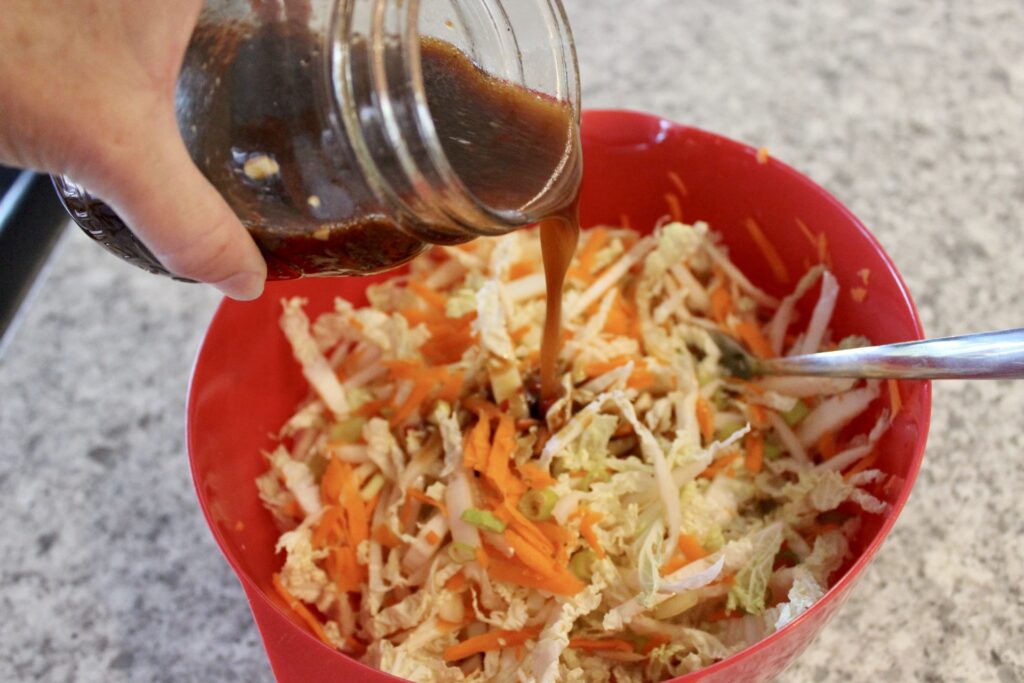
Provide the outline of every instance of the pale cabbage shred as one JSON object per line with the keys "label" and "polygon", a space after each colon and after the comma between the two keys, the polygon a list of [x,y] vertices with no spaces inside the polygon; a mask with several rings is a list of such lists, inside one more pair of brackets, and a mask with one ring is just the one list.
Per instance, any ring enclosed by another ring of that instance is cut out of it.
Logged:
{"label": "pale cabbage shred", "polygon": [[[535,287],[541,264],[537,231],[524,231],[458,248],[445,248],[412,263],[410,276],[370,287],[371,307],[355,308],[343,299],[310,326],[299,299],[284,301],[281,323],[313,391],[267,457],[270,469],[258,482],[262,498],[284,530],[277,550],[287,553],[280,581],[293,596],[320,611],[330,643],[385,671],[416,681],[656,681],[688,672],[722,659],[792,621],[826,592],[831,573],[841,566],[858,523],[854,516],[821,531],[818,516],[848,500],[875,514],[887,506],[860,486],[885,478],[874,469],[847,480],[835,469],[822,465],[815,441],[849,422],[880,394],[876,384],[797,386],[791,395],[784,381],[772,386],[773,404],[720,372],[707,293],[723,285],[739,305],[726,324],[758,305],[762,332],[779,354],[830,343],[828,325],[837,284],[828,270],[816,265],[782,304],[760,292],[725,262],[727,251],[705,224],[669,223],[648,237],[609,227],[589,274],[576,263],[566,284],[567,340],[560,359],[566,395],[547,412],[546,422],[517,419],[512,470],[528,461],[553,475],[556,504],[551,522],[569,530],[565,558],[590,549],[579,533],[585,509],[597,519],[593,530],[607,557],[597,562],[579,594],[562,596],[497,580],[464,552],[489,541],[497,553],[515,554],[500,532],[479,530],[461,518],[465,509],[486,507],[485,481],[463,466],[464,437],[478,420],[472,410],[430,397],[400,425],[389,424],[387,412],[362,423],[351,414],[368,401],[392,400],[391,410],[412,391],[412,382],[373,369],[392,359],[423,363],[422,346],[432,335],[425,324],[410,325],[400,311],[433,304],[406,286],[410,279],[434,286],[450,319],[474,313],[473,342],[448,370],[464,373],[462,396],[477,395],[523,419],[530,377],[534,377],[544,311],[542,288]],[[371,527],[387,529],[399,542],[395,548],[384,547],[374,534],[358,548],[357,560],[368,568],[359,594],[342,594],[323,569],[329,550],[313,548],[310,535],[326,512],[314,489],[329,457],[352,461],[357,486],[377,488]],[[445,648],[494,629],[532,628],[539,634],[521,645],[446,663]],[[763,436],[775,455],[757,475],[748,471],[741,456],[712,476],[699,476],[714,460],[745,449],[744,437],[752,428]],[[794,303],[823,282],[811,332],[785,348]],[[811,409],[803,424],[788,426],[770,408],[768,424],[748,424],[754,403],[792,406],[799,396]],[[702,442],[696,411],[699,399],[739,421],[712,443]],[[844,467],[872,448],[890,420],[884,411],[871,433],[853,440],[840,456]],[[661,568],[675,557],[680,534],[700,542],[707,554],[662,576]],[[571,639],[620,639],[633,645],[633,652],[568,647]],[[412,487],[447,504],[447,515],[413,500],[411,521],[400,514]],[[357,446],[332,443],[332,433],[355,420]],[[623,298],[634,311],[625,328],[606,322]],[[462,570],[466,587],[448,590],[445,581]],[[354,382],[333,373],[344,361]],[[599,233],[590,230],[582,237],[581,250]],[[607,377],[590,375],[603,365]],[[510,286],[510,272],[523,284]]]}

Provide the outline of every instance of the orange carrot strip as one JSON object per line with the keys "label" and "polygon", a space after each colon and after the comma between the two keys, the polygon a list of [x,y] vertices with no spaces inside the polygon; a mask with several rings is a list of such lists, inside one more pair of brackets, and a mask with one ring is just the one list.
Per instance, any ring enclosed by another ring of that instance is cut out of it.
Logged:
{"label": "orange carrot strip", "polygon": [[844,478],[848,479],[865,470],[872,468],[880,456],[877,450],[876,450],[865,456],[851,467],[844,475]]}
{"label": "orange carrot strip", "polygon": [[714,419],[711,404],[702,396],[698,398],[696,405],[696,416],[702,437],[705,443],[710,443],[713,439],[715,430],[714,425]]}
{"label": "orange carrot strip", "polygon": [[401,539],[392,532],[384,523],[376,527],[373,532],[373,539],[384,547],[391,548],[398,547],[401,543]]}
{"label": "orange carrot strip", "polygon": [[620,639],[595,639],[571,638],[568,647],[574,649],[593,651],[619,651],[632,653],[634,650],[633,645],[627,641]]}
{"label": "orange carrot strip", "polygon": [[584,589],[585,585],[567,570],[563,570],[559,574],[543,576],[532,571],[520,563],[509,560],[499,555],[492,555],[488,555],[489,566],[487,570],[489,575],[496,580],[545,591],[558,595],[570,596],[575,595]]}
{"label": "orange carrot strip", "polygon": [[462,402],[463,407],[479,415],[484,415],[488,417],[497,417],[502,411],[494,404],[477,396],[470,396],[465,398]]}
{"label": "orange carrot strip", "polygon": [[750,406],[751,421],[755,427],[765,427],[768,423],[768,413],[764,406],[755,403],[751,403]]}
{"label": "orange carrot strip", "polygon": [[447,580],[444,585],[445,589],[456,593],[466,586],[467,583],[465,575],[461,570]]}
{"label": "orange carrot strip", "polygon": [[391,404],[391,399],[380,399],[378,400],[372,400],[365,403],[352,412],[354,416],[368,418],[379,416],[382,410]]}
{"label": "orange carrot strip", "polygon": [[444,381],[440,390],[437,395],[437,399],[451,403],[457,401],[463,390],[464,378],[464,373],[461,369],[448,374]]}
{"label": "orange carrot strip", "polygon": [[712,308],[712,316],[715,321],[723,326],[726,324],[728,315],[732,312],[732,300],[730,295],[725,287],[719,285],[710,292],[710,296]]}
{"label": "orange carrot strip", "polygon": [[332,456],[329,459],[321,480],[321,499],[324,504],[332,505],[338,502],[341,494],[343,479],[345,475],[345,469],[344,464],[339,458]]}
{"label": "orange carrot strip", "polygon": [[509,464],[516,447],[514,418],[506,414],[502,414],[495,432],[492,446],[489,452],[486,475],[499,492],[505,493],[509,492],[509,483],[510,475]]}
{"label": "orange carrot strip", "polygon": [[824,462],[832,458],[836,452],[835,432],[829,431],[822,435],[817,442],[817,448]]}
{"label": "orange carrot strip", "polygon": [[438,509],[447,517],[447,509],[444,503],[426,494],[421,490],[414,488],[408,488],[406,491],[406,495],[411,498],[413,498],[427,505],[432,506]]}
{"label": "orange carrot strip", "polygon": [[275,573],[272,578],[273,584],[277,592],[291,609],[300,617],[321,641],[333,648],[335,647],[334,643],[329,639],[323,625],[319,620],[302,602],[292,595],[284,586],[279,573]]}
{"label": "orange carrot strip", "polygon": [[740,337],[747,345],[755,356],[762,358],[768,358],[774,355],[770,344],[756,323],[749,321],[742,321],[736,327],[736,331]]}
{"label": "orange carrot strip", "polygon": [[588,543],[596,554],[599,559],[604,559],[605,553],[596,535],[593,525],[603,517],[600,514],[583,508],[580,529],[580,534]]}
{"label": "orange carrot strip", "polygon": [[585,364],[583,369],[586,376],[591,377],[599,376],[623,366],[627,364],[630,359],[626,356],[618,356],[606,361],[593,361]]}
{"label": "orange carrot strip", "polygon": [[531,275],[536,269],[536,264],[529,260],[521,260],[512,264],[509,269],[508,277],[510,281],[519,279],[528,275]]}
{"label": "orange carrot strip", "polygon": [[762,229],[753,218],[746,218],[745,225],[748,232],[767,262],[777,280],[782,283],[786,283],[790,282],[790,276],[788,270],[785,265],[778,252],[764,233]]}
{"label": "orange carrot strip", "polygon": [[678,549],[691,561],[695,561],[706,557],[708,553],[697,538],[690,534],[684,532],[679,534],[677,545]]}
{"label": "orange carrot strip", "polygon": [[489,454],[491,435],[490,418],[481,414],[476,424],[469,432],[464,449],[464,467],[483,472],[486,468],[486,460]]}
{"label": "orange carrot strip", "polygon": [[423,378],[416,382],[406,399],[397,407],[389,422],[392,427],[399,425],[421,408],[434,386],[434,382],[431,377]]}
{"label": "orange carrot strip", "polygon": [[341,501],[344,507],[348,522],[349,536],[348,543],[354,548],[369,537],[369,530],[370,520],[366,512],[366,508],[354,479],[351,466],[345,463]]}
{"label": "orange carrot strip", "polygon": [[607,242],[608,238],[608,231],[602,228],[596,228],[587,232],[587,238],[579,252],[576,265],[569,272],[569,277],[589,280],[593,278],[597,255]]}
{"label": "orange carrot strip", "polygon": [[660,570],[660,574],[664,577],[669,575],[690,563],[690,560],[683,554],[677,554],[664,563]]}
{"label": "orange carrot strip", "polygon": [[509,545],[515,552],[516,558],[526,567],[543,576],[556,574],[558,569],[552,557],[548,556],[531,543],[514,529],[510,528],[506,530],[504,535]]}
{"label": "orange carrot strip", "polygon": [[486,570],[489,568],[490,560],[489,556],[482,547],[478,547],[475,552],[475,558],[480,566]]}
{"label": "orange carrot strip", "polygon": [[408,288],[417,294],[430,307],[444,311],[446,307],[446,298],[441,294],[436,292],[417,280],[413,279],[408,282]]}
{"label": "orange carrot strip", "polygon": [[664,193],[664,198],[669,207],[670,214],[673,219],[678,222],[682,221],[682,212],[679,198],[673,193]]}
{"label": "orange carrot strip", "polygon": [[667,644],[671,642],[671,638],[664,634],[656,634],[652,635],[645,644],[641,651],[642,654],[647,655],[659,646]]}
{"label": "orange carrot strip", "polygon": [[542,626],[533,626],[518,631],[502,630],[496,630],[470,638],[455,645],[450,646],[444,650],[443,657],[446,662],[458,661],[479,653],[499,650],[520,645],[537,638],[541,630]]}
{"label": "orange carrot strip", "polygon": [[887,381],[890,403],[891,417],[895,417],[900,411],[902,407],[902,401],[898,381],[894,379],[890,379]]}
{"label": "orange carrot strip", "polygon": [[687,197],[689,193],[688,189],[678,174],[673,171],[669,171],[667,175],[670,181],[682,197]]}
{"label": "orange carrot strip", "polygon": [[338,367],[335,372],[336,376],[342,381],[355,372],[356,368],[362,360],[365,354],[360,349],[349,353],[342,363]]}
{"label": "orange carrot strip", "polygon": [[554,484],[556,480],[537,466],[531,463],[527,463],[517,468],[520,475],[530,488],[540,489],[545,488]]}
{"label": "orange carrot strip", "polygon": [[425,536],[425,540],[431,545],[437,545],[441,542],[441,537],[437,533],[432,530],[428,530]]}
{"label": "orange carrot strip", "polygon": [[703,478],[712,479],[740,456],[736,450],[717,459],[702,472],[698,475]]}
{"label": "orange carrot strip", "polygon": [[654,384],[655,376],[651,371],[645,368],[636,368],[627,380],[627,387],[642,391],[650,388]]}
{"label": "orange carrot strip", "polygon": [[753,474],[760,473],[763,467],[764,447],[764,441],[762,436],[758,433],[754,432],[749,434],[745,439],[746,452],[744,461],[746,469]]}

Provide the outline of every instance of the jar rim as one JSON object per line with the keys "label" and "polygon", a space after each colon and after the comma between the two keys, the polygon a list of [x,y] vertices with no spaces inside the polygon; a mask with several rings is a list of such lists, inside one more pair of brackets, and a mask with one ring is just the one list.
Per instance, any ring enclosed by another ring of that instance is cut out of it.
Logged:
{"label": "jar rim", "polygon": [[[578,133],[580,110],[579,72],[575,46],[562,0],[535,0],[539,11],[548,12],[549,32],[556,36],[558,44],[550,52],[556,71],[557,91],[551,96],[570,107],[575,138],[569,140],[562,159],[543,188],[525,206],[514,208],[493,207],[476,195],[456,171],[442,145],[427,98],[421,55],[423,37],[420,30],[420,0],[334,0],[330,31],[327,35],[327,76],[332,103],[376,193],[409,217],[429,217],[432,226],[453,237],[502,234],[545,217],[566,202],[552,202],[551,194],[572,163],[579,164]],[[351,70],[359,60],[353,53],[357,35],[369,40],[367,65],[373,89],[358,92]],[[400,178],[383,170],[379,158],[382,145],[391,165],[400,170]],[[386,61],[397,57],[401,62],[401,78],[394,78],[394,64]],[[493,0],[502,11],[504,0]],[[503,28],[514,30],[510,23]]]}

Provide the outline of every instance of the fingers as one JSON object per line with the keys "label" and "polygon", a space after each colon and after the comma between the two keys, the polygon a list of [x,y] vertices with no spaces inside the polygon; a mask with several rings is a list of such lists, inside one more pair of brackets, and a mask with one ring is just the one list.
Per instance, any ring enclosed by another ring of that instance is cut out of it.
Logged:
{"label": "fingers", "polygon": [[177,275],[211,284],[229,297],[240,300],[252,300],[262,293],[266,276],[266,265],[254,242],[225,201],[193,163],[182,141],[174,120],[170,118],[157,125],[140,121],[139,129],[117,137],[127,141],[121,148],[107,151],[105,162],[94,168],[98,178],[80,177],[81,181],[111,205],[164,266]]}

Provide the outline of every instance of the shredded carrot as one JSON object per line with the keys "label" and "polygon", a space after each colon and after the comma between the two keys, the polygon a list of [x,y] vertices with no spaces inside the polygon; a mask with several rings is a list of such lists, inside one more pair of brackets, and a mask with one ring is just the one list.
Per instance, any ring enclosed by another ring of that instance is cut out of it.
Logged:
{"label": "shredded carrot", "polygon": [[617,356],[607,361],[592,361],[585,364],[583,369],[586,377],[594,377],[599,376],[623,366],[627,364],[630,359],[626,356]]}
{"label": "shredded carrot", "polygon": [[475,558],[478,564],[484,569],[488,569],[489,565],[489,557],[483,548],[477,547],[475,553]]}
{"label": "shredded carrot", "polygon": [[531,274],[536,271],[536,266],[534,262],[530,260],[521,260],[512,264],[509,269],[508,278],[511,281],[516,280]]}
{"label": "shredded carrot", "polygon": [[860,303],[866,300],[868,292],[865,288],[859,287],[855,287],[850,290],[850,296],[855,302]]}
{"label": "shredded carrot", "polygon": [[407,284],[408,288],[417,294],[426,303],[433,308],[444,312],[447,302],[445,296],[429,288],[424,284],[414,279],[410,279]]}
{"label": "shredded carrot", "polygon": [[548,521],[541,521],[534,523],[538,530],[555,546],[570,544],[576,538],[572,532],[554,522]]}
{"label": "shredded carrot", "polygon": [[648,369],[641,367],[637,367],[631,374],[626,383],[627,387],[641,391],[648,389],[654,385],[655,375]]}
{"label": "shredded carrot", "polygon": [[464,380],[464,373],[461,369],[448,373],[446,368],[441,387],[437,395],[438,400],[452,403],[458,400],[463,390]]}
{"label": "shredded carrot", "polygon": [[515,345],[521,345],[527,334],[533,329],[532,325],[527,324],[513,330],[510,330],[509,335]]}
{"label": "shredded carrot", "polygon": [[711,443],[715,433],[713,411],[709,402],[702,396],[698,398],[696,405],[696,416],[702,437],[705,443]]}
{"label": "shredded carrot", "polygon": [[581,516],[580,531],[581,536],[586,540],[599,559],[604,559],[606,554],[597,537],[593,525],[601,520],[602,515],[586,508],[581,508],[575,513]]}
{"label": "shredded carrot", "polygon": [[821,436],[817,443],[817,448],[824,462],[832,458],[836,452],[836,448],[835,431],[828,431]]}
{"label": "shredded carrot", "polygon": [[403,360],[383,360],[378,363],[387,368],[391,377],[395,379],[417,380],[426,369],[423,364],[417,361]]}
{"label": "shredded carrot", "polygon": [[505,630],[496,630],[470,638],[455,645],[450,646],[444,650],[443,657],[446,662],[458,661],[479,653],[494,651],[523,644],[538,637],[542,626],[532,626],[517,631]]}
{"label": "shredded carrot", "polygon": [[764,406],[754,403],[750,404],[750,411],[751,421],[754,427],[765,427],[768,423],[768,413]]}
{"label": "shredded carrot", "polygon": [[466,351],[476,343],[477,337],[471,326],[476,314],[474,312],[457,319],[446,319],[428,327],[431,337],[421,345],[420,350],[426,360],[430,363],[436,365],[445,365],[458,362]]}
{"label": "shredded carrot", "polygon": [[326,508],[313,531],[311,542],[315,549],[320,549],[339,542],[346,537],[344,525],[344,510],[336,506],[331,506]]}
{"label": "shredded carrot", "polygon": [[902,407],[902,401],[898,381],[894,379],[890,379],[887,381],[889,396],[891,418],[896,416],[900,411]]}
{"label": "shredded carrot", "polygon": [[422,406],[434,387],[434,382],[433,377],[427,376],[417,381],[406,398],[396,409],[389,421],[391,428],[399,425],[415,413],[419,411]]}
{"label": "shredded carrot", "polygon": [[668,635],[656,633],[651,636],[644,645],[641,651],[641,653],[645,655],[649,654],[656,648],[669,643],[671,639]]}
{"label": "shredded carrot", "polygon": [[786,283],[790,282],[790,275],[783,260],[774,246],[767,237],[757,222],[752,218],[748,217],[745,222],[746,228],[752,239],[764,257],[777,280],[782,283]]}
{"label": "shredded carrot", "polygon": [[666,561],[660,569],[661,576],[668,576],[691,562],[684,554],[676,554],[673,557]]}
{"label": "shredded carrot", "polygon": [[284,586],[279,573],[275,573],[272,578],[275,589],[291,610],[297,614],[310,628],[321,641],[333,648],[335,647],[334,643],[328,637],[323,625],[319,620],[302,602],[292,595]]}
{"label": "shredded carrot", "polygon": [[437,546],[441,541],[441,537],[437,533],[432,530],[428,530],[425,536],[425,540],[431,545]]}
{"label": "shredded carrot", "polygon": [[373,400],[364,403],[351,414],[357,417],[371,418],[380,414],[382,409],[389,405],[392,401],[388,398],[383,399]]}
{"label": "shredded carrot", "polygon": [[736,327],[736,331],[749,348],[753,354],[759,358],[768,358],[774,355],[773,351],[770,344],[756,323],[746,320],[739,322]]}
{"label": "shredded carrot", "polygon": [[746,438],[745,468],[752,474],[760,473],[763,467],[764,445],[763,437],[758,432],[752,432]]}
{"label": "shredded carrot", "polygon": [[348,524],[349,536],[348,543],[354,548],[369,537],[369,528],[370,522],[365,505],[355,481],[350,465],[344,463],[341,502],[344,507]]}
{"label": "shredded carrot", "polygon": [[373,532],[373,539],[384,547],[391,548],[398,547],[401,543],[401,539],[394,534],[384,523],[376,527]]}
{"label": "shredded carrot", "polygon": [[496,417],[501,413],[500,409],[494,404],[484,399],[477,396],[469,396],[464,399],[462,403],[463,407],[479,415],[483,415],[489,417]]}
{"label": "shredded carrot", "polygon": [[304,513],[301,507],[296,499],[292,498],[283,507],[281,511],[286,516],[295,519],[300,519],[303,517]]}
{"label": "shredded carrot", "polygon": [[609,311],[603,331],[616,335],[636,337],[638,333],[636,324],[637,314],[635,304],[625,298],[620,291],[616,291],[612,305]]}
{"label": "shredded carrot", "polygon": [[486,476],[499,492],[506,494],[510,491],[512,485],[509,464],[516,448],[515,429],[515,423],[514,418],[507,414],[502,414],[494,433],[493,444],[488,455]]}
{"label": "shredded carrot", "polygon": [[609,236],[607,230],[603,228],[595,228],[587,232],[587,238],[579,251],[575,266],[569,269],[568,276],[588,281],[592,280],[595,274],[597,255],[606,244]]}
{"label": "shredded carrot", "polygon": [[726,325],[728,316],[732,311],[732,300],[730,295],[724,286],[718,284],[710,293],[713,319],[722,326]]}
{"label": "shredded carrot", "polygon": [[756,157],[757,163],[763,165],[767,164],[770,157],[770,154],[768,148],[763,146],[757,149]]}
{"label": "shredded carrot", "polygon": [[458,592],[467,585],[465,574],[461,571],[459,571],[447,580],[444,585],[445,589],[454,592]]}
{"label": "shredded carrot", "polygon": [[322,502],[329,505],[337,503],[341,495],[343,479],[345,475],[345,469],[342,462],[339,458],[332,456],[329,459],[321,480],[320,490]]}
{"label": "shredded carrot", "polygon": [[740,456],[736,450],[717,459],[702,472],[698,475],[703,478],[712,479]]}
{"label": "shredded carrot", "polygon": [[573,649],[593,651],[619,651],[632,653],[634,649],[633,645],[627,641],[620,639],[595,639],[571,638],[568,647]]}
{"label": "shredded carrot", "polygon": [[448,514],[447,509],[444,503],[426,494],[422,491],[418,489],[409,487],[406,491],[406,495],[410,498],[415,499],[424,504],[437,508],[446,516]]}
{"label": "shredded carrot", "polygon": [[399,520],[403,528],[407,526],[412,522],[415,498],[407,495],[399,513]]}
{"label": "shredded carrot", "polygon": [[669,208],[670,214],[673,219],[678,222],[682,221],[683,217],[679,198],[673,193],[665,193],[663,196]]}
{"label": "shredded carrot", "polygon": [[556,480],[539,467],[531,463],[526,463],[518,467],[518,472],[530,488],[539,489],[548,487],[556,483]]}
{"label": "shredded carrot", "polygon": [[503,557],[496,553],[487,555],[489,566],[487,570],[490,576],[496,580],[545,591],[558,595],[572,596],[577,594],[586,587],[583,583],[563,566],[557,574],[543,576],[529,569],[521,563]]}
{"label": "shredded carrot", "polygon": [[465,467],[482,472],[486,470],[486,462],[490,448],[491,432],[490,417],[481,414],[475,426],[468,432],[468,436],[465,440],[463,458]]}
{"label": "shredded carrot", "polygon": [[844,478],[848,479],[861,472],[871,468],[874,466],[879,457],[879,452],[875,449],[856,463],[844,474]]}
{"label": "shredded carrot", "polygon": [[338,367],[335,372],[336,376],[341,380],[345,379],[355,372],[363,359],[365,354],[361,351],[357,350],[349,353],[342,363]]}
{"label": "shredded carrot", "polygon": [[679,175],[673,171],[669,171],[667,174],[669,180],[682,197],[687,197],[689,193],[688,189]]}
{"label": "shredded carrot", "polygon": [[706,616],[705,620],[712,623],[732,618],[736,612],[728,611],[724,608],[720,608],[713,611]]}
{"label": "shredded carrot", "polygon": [[698,539],[694,535],[683,532],[679,534],[677,543],[678,549],[691,561],[695,561],[706,557],[708,553]]}

